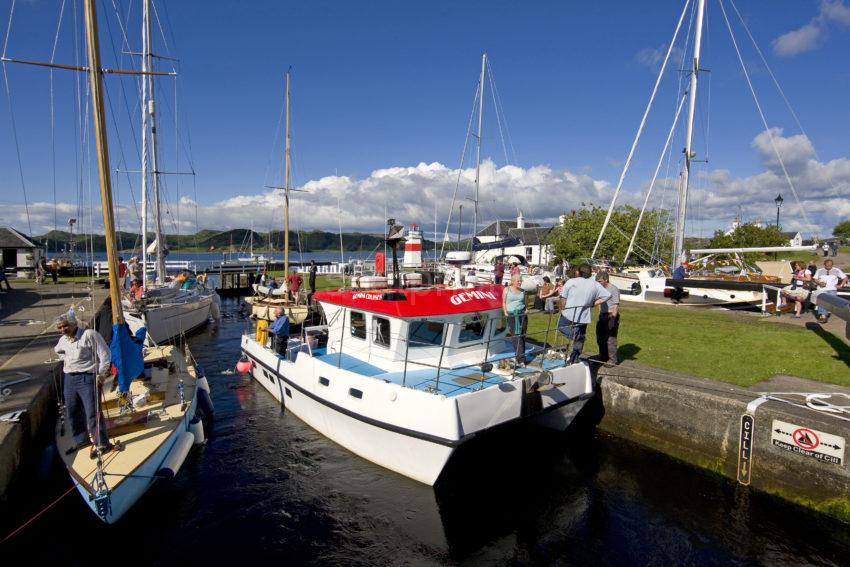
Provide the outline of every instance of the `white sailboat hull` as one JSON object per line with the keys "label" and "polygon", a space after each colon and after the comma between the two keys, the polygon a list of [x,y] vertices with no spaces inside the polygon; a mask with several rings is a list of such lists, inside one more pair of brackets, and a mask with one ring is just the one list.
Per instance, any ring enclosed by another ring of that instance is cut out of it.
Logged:
{"label": "white sailboat hull", "polygon": [[[250,374],[287,409],[328,438],[371,462],[428,485],[434,484],[458,446],[491,427],[526,418],[523,407],[524,388],[522,380],[513,380],[453,397],[434,394],[359,374],[321,361],[321,357],[302,352],[292,362],[281,358],[246,334],[242,340],[242,350],[254,364]],[[541,395],[541,410],[534,418],[540,425],[564,430],[593,393],[589,369],[584,363],[562,368],[558,386]]]}
{"label": "white sailboat hull", "polygon": [[[666,283],[667,276],[663,274],[659,275],[650,275],[650,271],[642,271],[634,274],[609,274],[610,283],[619,289],[621,293],[621,301],[661,304],[671,304],[671,299],[663,294],[668,287]],[[683,287],[686,292],[679,302],[684,305],[718,305],[734,303],[758,303],[762,301],[763,293],[759,291],[746,291],[705,288],[691,288]]]}
{"label": "white sailboat hull", "polygon": [[143,311],[126,311],[125,318],[133,332],[142,327],[146,327],[148,336],[153,343],[160,344],[173,340],[181,335],[204,325],[208,322],[212,304],[215,299],[213,291],[207,294],[196,294],[178,301],[149,306]]}
{"label": "white sailboat hull", "polygon": [[[110,493],[110,510],[108,514],[101,518],[106,524],[113,524],[122,518],[148,490],[156,480],[156,474],[166,459],[180,435],[189,429],[189,424],[194,417],[198,401],[194,398],[181,422],[169,436],[166,441],[139,466],[131,477],[123,478],[122,482],[112,489]],[[73,474],[71,477],[78,491],[93,513],[99,515],[90,492],[90,487],[80,482]]]}

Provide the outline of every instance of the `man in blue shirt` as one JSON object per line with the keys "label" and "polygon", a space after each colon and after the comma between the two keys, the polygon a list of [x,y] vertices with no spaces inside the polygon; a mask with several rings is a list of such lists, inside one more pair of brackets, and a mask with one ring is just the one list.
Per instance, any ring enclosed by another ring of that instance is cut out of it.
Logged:
{"label": "man in blue shirt", "polygon": [[282,307],[278,307],[275,311],[276,318],[269,328],[273,338],[273,348],[278,355],[285,355],[288,343],[290,328],[290,323],[285,311]]}
{"label": "man in blue shirt", "polygon": [[[689,266],[688,262],[683,262],[672,271],[671,279],[678,280],[683,280],[687,278],[687,270]],[[677,304],[680,303],[684,293],[684,289],[678,286],[673,288],[673,292],[671,296],[672,301]]]}
{"label": "man in blue shirt", "polygon": [[592,270],[589,264],[581,264],[577,270],[579,277],[571,278],[565,283],[560,295],[562,308],[557,327],[560,332],[573,341],[572,350],[569,357],[569,363],[577,362],[583,349],[586,333],[586,328],[591,320],[591,313],[594,306],[605,303],[612,294],[597,282],[591,279]]}

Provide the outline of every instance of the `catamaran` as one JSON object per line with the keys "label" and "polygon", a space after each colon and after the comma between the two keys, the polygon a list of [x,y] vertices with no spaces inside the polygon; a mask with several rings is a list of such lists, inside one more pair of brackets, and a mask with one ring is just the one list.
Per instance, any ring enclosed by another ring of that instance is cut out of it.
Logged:
{"label": "catamaran", "polygon": [[347,289],[318,292],[313,296],[322,309],[328,324],[305,328],[300,339],[291,339],[284,354],[274,352],[264,329],[242,336],[240,369],[248,373],[285,407],[319,432],[367,460],[428,485],[433,485],[458,447],[492,429],[526,420],[557,430],[565,430],[594,393],[594,383],[587,362],[568,363],[558,352],[544,344],[526,345],[522,355],[527,364],[517,363],[517,348],[502,315],[502,285],[479,285],[470,288],[406,285],[397,266],[394,255],[392,282],[383,289]]}
{"label": "catamaran", "polygon": [[[670,280],[669,267],[662,265],[625,268],[610,274],[610,282],[620,290],[622,301],[632,301],[669,303],[674,296],[677,302],[687,304],[759,303],[763,300],[763,284],[778,285],[779,279],[745,268],[737,275],[712,274],[698,275],[679,281]],[[688,255],[684,245],[689,187],[692,165],[697,154],[693,150],[693,135],[698,83],[701,71],[700,61],[705,9],[705,0],[696,0],[692,56],[690,60],[688,89],[679,100],[675,116],[642,206],[623,264],[627,266],[635,246],[635,241],[651,194],[686,100],[688,105],[683,161],[679,182],[675,222],[672,264],[674,268],[687,261]],[[635,137],[592,253],[592,258],[596,257],[604,234],[609,225],[621,188],[672,52],[690,4],[687,0],[684,5],[673,36],[658,74],[654,88]],[[716,254],[755,252],[793,252],[814,250],[814,246],[783,246],[777,247],[723,250],[711,249],[690,250],[690,254],[705,254],[704,258],[697,258],[691,263],[699,263]],[[786,177],[792,191],[796,194],[790,179]],[[722,14],[727,16],[721,2]]]}
{"label": "catamaran", "polygon": [[[94,401],[96,412],[105,414],[107,433],[112,447],[94,447],[91,451],[75,447],[71,430],[64,422],[64,407],[57,424],[56,445],[73,483],[87,505],[105,523],[115,523],[141,498],[156,479],[174,477],[193,445],[203,439],[203,426],[197,410],[202,404],[210,415],[212,408],[207,381],[193,364],[191,354],[172,346],[143,348],[138,332],[135,338],[128,331],[120,296],[121,282],[118,276],[118,261],[102,78],[95,0],[85,0],[84,5],[88,67],[21,61],[25,63],[87,72],[89,78],[109,276],[112,323],[112,361],[117,370],[116,376],[107,380],[102,395]],[[144,0],[144,16],[148,19],[150,0]],[[18,62],[5,57],[3,62]]]}

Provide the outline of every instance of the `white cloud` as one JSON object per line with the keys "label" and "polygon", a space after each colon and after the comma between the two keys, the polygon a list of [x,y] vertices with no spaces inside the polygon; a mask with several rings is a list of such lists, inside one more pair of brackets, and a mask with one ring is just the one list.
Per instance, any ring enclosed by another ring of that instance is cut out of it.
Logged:
{"label": "white cloud", "polygon": [[[776,128],[755,135],[752,145],[763,166],[762,172],[744,178],[724,169],[707,170],[695,177],[690,199],[691,215],[704,219],[703,226],[724,227],[741,208],[745,219],[771,222],[775,215],[773,200],[780,192],[783,196],[782,222],[784,229],[801,229],[807,233],[827,234],[836,223],[850,217],[850,158],[840,158],[825,162],[817,161],[811,141],[804,135],[785,136],[782,129]],[[475,174],[474,167],[460,171],[438,163],[421,163],[415,166],[379,168],[363,179],[334,175],[309,181],[299,188],[307,192],[291,193],[291,225],[292,229],[336,231],[340,223],[344,231],[380,232],[384,226],[386,213],[404,223],[419,223],[432,232],[436,203],[439,231],[442,235],[459,175],[458,204],[462,203],[465,230],[470,231]],[[541,165],[525,168],[514,166],[497,167],[491,160],[482,162],[479,222],[482,226],[497,218],[510,219],[521,209],[529,221],[553,224],[559,215],[581,206],[581,202],[607,206],[613,193],[612,183],[583,173]],[[196,203],[186,196],[170,208],[164,226],[167,232],[194,233],[196,213],[200,229],[222,230],[253,227],[258,231],[282,228],[283,198],[281,189],[238,195],[213,203]],[[57,210],[60,228],[65,228],[68,216],[81,216],[76,229],[86,232],[102,227],[99,210],[79,213],[76,205],[64,203]],[[36,235],[53,228],[53,203],[30,203],[30,218]],[[640,206],[647,181],[628,178],[620,202]],[[27,223],[22,204],[4,205],[0,224],[10,224],[27,231]],[[810,223],[806,224],[781,170],[770,142],[770,135],[782,156]],[[137,232],[139,222],[132,202],[118,205],[120,229]],[[667,186],[665,207],[672,207],[678,179],[659,180],[656,196]],[[457,214],[448,234],[456,235]],[[660,206],[659,196],[649,206]],[[641,191],[634,189],[642,183]]]}
{"label": "white cloud", "polygon": [[811,22],[798,29],[786,33],[775,39],[773,43],[774,51],[779,55],[786,56],[790,56],[813,50],[818,46],[823,30],[820,24],[815,22]]}
{"label": "white cloud", "polygon": [[850,6],[844,4],[843,0],[821,0],[817,15],[810,21],[801,27],[781,35],[773,43],[774,51],[780,56],[791,56],[816,49],[823,41],[825,35],[832,26],[850,26]]}
{"label": "white cloud", "polygon": [[[645,66],[655,72],[659,70],[669,47],[666,43],[656,48],[644,48],[639,50],[635,57],[636,61],[640,64]],[[671,53],[668,66],[674,62],[679,62],[682,58],[683,53],[680,47],[674,47]]]}

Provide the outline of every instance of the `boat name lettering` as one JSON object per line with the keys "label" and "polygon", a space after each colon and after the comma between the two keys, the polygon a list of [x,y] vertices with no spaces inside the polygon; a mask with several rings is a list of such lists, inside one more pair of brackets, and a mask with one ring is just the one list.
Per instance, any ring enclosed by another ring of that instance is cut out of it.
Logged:
{"label": "boat name lettering", "polygon": [[479,291],[462,292],[452,296],[450,300],[452,304],[457,305],[476,299],[488,299],[497,300],[496,295],[492,292]]}
{"label": "boat name lettering", "polygon": [[382,300],[382,296],[379,292],[378,294],[372,293],[355,293],[352,297],[352,299],[359,299],[378,300]]}

